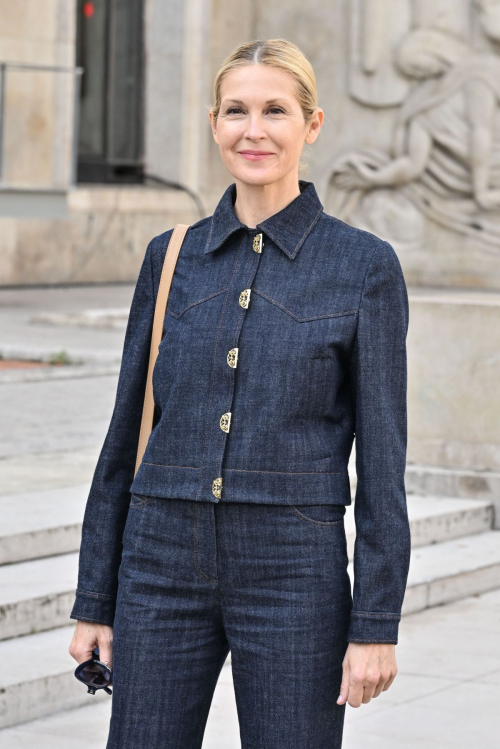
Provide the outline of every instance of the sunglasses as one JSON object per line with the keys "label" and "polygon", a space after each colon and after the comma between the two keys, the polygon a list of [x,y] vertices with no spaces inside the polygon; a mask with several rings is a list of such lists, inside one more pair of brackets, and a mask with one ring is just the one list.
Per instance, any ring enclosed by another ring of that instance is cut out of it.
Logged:
{"label": "sunglasses", "polygon": [[104,689],[110,696],[112,692],[108,685],[112,683],[112,670],[105,664],[99,660],[99,649],[97,646],[93,651],[93,658],[79,664],[75,670],[74,674],[77,679],[88,686],[88,693],[95,694],[97,689]]}

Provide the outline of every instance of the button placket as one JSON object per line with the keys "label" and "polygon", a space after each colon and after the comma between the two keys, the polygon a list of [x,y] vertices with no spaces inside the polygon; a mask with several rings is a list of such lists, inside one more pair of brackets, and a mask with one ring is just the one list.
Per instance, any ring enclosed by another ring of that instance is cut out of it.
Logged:
{"label": "button placket", "polygon": [[[218,500],[222,499],[223,477],[217,474],[221,474],[223,458],[227,443],[226,435],[230,433],[232,412],[229,410],[218,417],[218,429],[223,441],[221,444],[216,437],[214,442],[207,445],[208,456],[202,476],[202,485],[204,481],[203,476],[212,465],[210,480],[211,484],[211,494]],[[253,259],[245,257],[245,246],[248,241],[248,237],[244,238],[243,255],[237,266],[237,272],[234,276],[228,293],[231,298],[231,287],[238,286],[238,279],[242,278],[251,283],[256,274],[262,253],[263,241],[263,234],[259,233],[251,238],[251,247],[259,257]],[[241,333],[241,329],[244,322],[244,314],[237,328],[237,333],[235,333],[233,319],[231,313],[230,305],[228,303],[221,320],[221,341],[225,333],[237,342]],[[235,371],[238,362],[239,350],[237,345],[227,351],[224,357],[224,364]],[[249,287],[239,293],[238,300],[239,306],[246,310],[248,309],[250,300],[251,288]],[[236,372],[229,382],[230,393],[228,398],[223,398],[229,406],[234,399],[235,378]],[[225,376],[219,376],[214,373],[217,384],[216,391],[224,386]],[[213,418],[213,413],[217,400],[216,394],[213,399],[212,415],[209,419]],[[210,441],[211,429],[206,437]],[[217,355],[213,366],[217,367]],[[216,459],[216,466],[211,462]],[[248,265],[249,259],[251,263],[250,269]],[[202,486],[199,491],[203,492]]]}

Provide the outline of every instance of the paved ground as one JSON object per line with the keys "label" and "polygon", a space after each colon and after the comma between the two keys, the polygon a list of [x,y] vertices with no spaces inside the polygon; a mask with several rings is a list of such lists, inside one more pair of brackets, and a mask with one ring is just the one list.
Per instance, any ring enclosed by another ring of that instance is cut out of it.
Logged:
{"label": "paved ground", "polygon": [[[81,368],[0,370],[1,427],[0,432],[0,494],[10,494],[60,487],[89,481],[106,431],[113,405],[125,325],[118,312],[130,304],[133,286],[102,286],[54,289],[0,290],[0,355],[5,356],[41,356],[46,359],[63,350],[65,356],[82,362]],[[344,746],[348,749],[380,747],[386,749],[472,749],[497,749],[500,727],[500,591],[494,591],[402,618],[400,640],[396,648],[400,672],[390,690],[357,709],[347,706]],[[18,748],[59,749],[105,747],[112,698],[94,705],[89,695],[89,706],[61,713],[0,732],[0,747]],[[212,703],[203,749],[238,749],[240,742],[230,663],[224,667]],[[85,309],[118,309],[115,329],[89,327]],[[29,321],[41,313],[80,314],[80,327]]]}

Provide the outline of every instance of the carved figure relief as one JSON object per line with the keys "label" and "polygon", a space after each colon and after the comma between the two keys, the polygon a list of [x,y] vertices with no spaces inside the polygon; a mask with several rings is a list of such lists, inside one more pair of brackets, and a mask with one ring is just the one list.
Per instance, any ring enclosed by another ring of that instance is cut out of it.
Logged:
{"label": "carved figure relief", "polygon": [[351,5],[350,30],[349,92],[352,97],[361,103],[379,107],[394,106],[403,102],[410,88],[410,83],[393,64],[393,50],[411,29],[411,0],[398,0],[398,13],[392,13],[394,0],[352,0]]}
{"label": "carved figure relief", "polygon": [[[336,156],[327,168],[328,206],[341,219],[379,234],[401,248],[417,248],[422,239],[425,216],[450,230],[472,236],[482,242],[500,249],[500,79],[500,57],[495,48],[495,42],[500,41],[500,0],[448,0],[446,7],[456,5],[453,30],[442,28],[442,20],[433,26],[409,29],[392,52],[394,73],[408,84],[408,91],[395,113],[391,148],[389,152],[374,148],[361,147]],[[358,76],[374,76],[380,45],[370,42],[363,55],[355,55],[354,64]],[[354,28],[359,30],[365,20],[381,9],[386,0],[351,0],[351,9],[357,18]],[[385,106],[387,102],[372,82],[363,86],[357,82],[351,92],[352,96],[370,106]],[[473,27],[468,12],[483,31],[489,45],[484,49],[474,49],[472,41],[457,31]],[[415,17],[432,19],[428,0],[414,1]],[[374,23],[371,28],[376,36],[386,32]],[[435,0],[435,11],[442,10],[442,2]],[[359,59],[366,59],[368,64],[360,65]],[[393,90],[400,92],[405,89],[398,86]]]}

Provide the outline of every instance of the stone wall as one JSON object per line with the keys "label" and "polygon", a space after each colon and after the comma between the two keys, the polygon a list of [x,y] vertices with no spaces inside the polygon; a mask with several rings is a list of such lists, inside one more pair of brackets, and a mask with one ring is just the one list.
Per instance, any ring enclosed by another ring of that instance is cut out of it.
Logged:
{"label": "stone wall", "polygon": [[500,472],[500,292],[475,292],[471,290],[436,289],[409,287],[410,323],[407,342],[408,354],[408,427],[409,435],[408,462],[433,466],[446,466],[452,469],[470,468],[482,472]]}
{"label": "stone wall", "polygon": [[154,236],[170,229],[178,222],[191,224],[200,218],[191,198],[182,192],[160,188],[146,188],[139,186],[110,186],[88,185],[79,187],[68,194],[68,212],[64,218],[0,218],[0,285],[60,283],[135,281],[148,243]]}
{"label": "stone wall", "polygon": [[[66,188],[71,175],[71,141],[73,121],[73,95],[74,79],[71,73],[8,67],[6,72],[5,111],[3,142],[3,187],[26,188]],[[24,0],[20,2],[0,0],[0,61],[27,65],[73,67],[75,58],[76,0]]]}
{"label": "stone wall", "polygon": [[495,0],[396,0],[347,0],[326,4],[321,0],[311,0],[306,7],[297,0],[277,6],[257,0],[256,36],[283,36],[296,42],[310,58],[318,78],[320,103],[326,114],[323,131],[311,150],[310,174],[329,213],[389,240],[399,254],[408,284],[494,289],[500,289],[500,34],[500,4]]}
{"label": "stone wall", "polygon": [[[500,470],[500,403],[498,393],[500,285],[500,4],[497,0],[349,0],[268,3],[263,0],[241,0],[236,14],[230,0],[173,0],[146,0],[145,150],[147,171],[185,184],[200,195],[209,215],[232,177],[226,171],[212,137],[207,112],[212,100],[212,81],[222,60],[238,44],[253,38],[284,37],[296,42],[311,60],[317,76],[320,103],[326,116],[318,142],[303,151],[309,167],[304,177],[313,181],[328,213],[389,240],[399,255],[410,292],[409,369],[409,464],[497,475]],[[0,284],[134,280],[150,238],[180,222],[192,223],[200,217],[186,193],[148,188],[81,186],[58,195],[66,201],[66,214],[0,218]],[[6,95],[12,119],[7,122],[5,176],[21,185],[42,186],[49,178],[64,185],[68,164],[64,108],[72,98],[61,82],[34,83],[34,73],[21,81],[21,72]],[[0,60],[70,65],[74,64],[75,0],[24,0],[23,4],[0,0]]]}

